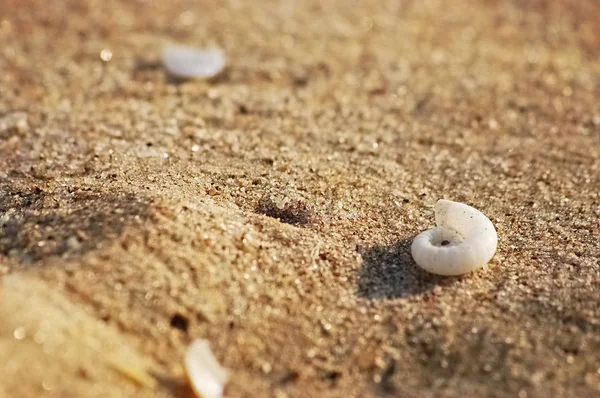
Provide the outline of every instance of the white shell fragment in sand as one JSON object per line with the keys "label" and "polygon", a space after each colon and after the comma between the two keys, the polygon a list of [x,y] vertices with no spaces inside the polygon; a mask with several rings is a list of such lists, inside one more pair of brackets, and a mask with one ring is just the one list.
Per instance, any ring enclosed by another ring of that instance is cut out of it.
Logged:
{"label": "white shell fragment in sand", "polygon": [[206,340],[195,340],[188,349],[185,355],[185,366],[187,374],[193,389],[197,396],[201,398],[218,398],[222,397],[225,385],[228,378],[228,372],[218,362],[214,356]]}
{"label": "white shell fragment in sand", "polygon": [[181,45],[170,44],[165,47],[162,52],[162,61],[169,73],[174,76],[180,78],[210,78],[220,73],[223,69],[225,65],[225,54],[221,49],[215,48],[200,49]]}
{"label": "white shell fragment in sand", "polygon": [[434,274],[449,276],[465,274],[486,265],[494,255],[497,247],[497,233],[491,221],[481,212],[465,204],[442,199],[435,204],[435,215],[436,227],[421,233],[414,239],[411,248],[413,258],[418,265],[425,270]]}

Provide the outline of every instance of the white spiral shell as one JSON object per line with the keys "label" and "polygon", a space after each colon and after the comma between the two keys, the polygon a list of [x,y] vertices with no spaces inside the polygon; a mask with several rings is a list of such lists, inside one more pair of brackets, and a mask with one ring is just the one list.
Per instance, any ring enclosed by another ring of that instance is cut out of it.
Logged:
{"label": "white spiral shell", "polygon": [[436,227],[421,233],[414,238],[411,248],[412,256],[418,266],[430,273],[447,276],[461,275],[482,267],[488,263],[494,255],[497,247],[497,233],[492,223],[484,214],[470,206],[457,202],[441,199],[435,204],[435,215]]}

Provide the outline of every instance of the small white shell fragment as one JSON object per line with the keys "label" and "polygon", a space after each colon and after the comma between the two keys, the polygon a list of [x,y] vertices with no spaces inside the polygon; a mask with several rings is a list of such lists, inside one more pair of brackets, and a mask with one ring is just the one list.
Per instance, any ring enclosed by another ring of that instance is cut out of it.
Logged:
{"label": "small white shell fragment", "polygon": [[460,203],[442,199],[435,204],[435,213],[436,227],[421,233],[414,238],[411,248],[412,256],[418,266],[430,273],[447,276],[461,275],[482,267],[486,265],[494,255],[497,248],[497,233],[492,223],[484,214],[470,206]]}
{"label": "small white shell fragment", "polygon": [[212,352],[207,341],[198,339],[194,341],[188,349],[185,355],[185,366],[188,377],[194,391],[199,398],[221,398],[228,378],[228,371],[219,364]]}
{"label": "small white shell fragment", "polygon": [[169,73],[174,76],[180,78],[210,78],[220,73],[223,69],[225,65],[225,54],[221,49],[215,48],[200,49],[181,45],[170,44],[165,46],[162,52],[162,61]]}

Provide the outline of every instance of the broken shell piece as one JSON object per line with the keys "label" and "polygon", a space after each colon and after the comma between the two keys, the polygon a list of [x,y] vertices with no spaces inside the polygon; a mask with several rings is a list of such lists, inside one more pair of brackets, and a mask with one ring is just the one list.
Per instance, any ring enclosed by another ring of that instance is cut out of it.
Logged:
{"label": "broken shell piece", "polygon": [[178,78],[210,78],[220,73],[225,65],[225,54],[221,49],[215,48],[201,49],[180,45],[169,44],[162,50],[162,61],[169,73]]}
{"label": "broken shell piece", "polygon": [[222,397],[225,384],[228,378],[228,372],[218,362],[214,356],[206,340],[195,340],[188,349],[185,356],[185,365],[188,377],[194,391],[199,398],[220,398]]}
{"label": "broken shell piece", "polygon": [[109,365],[117,371],[139,385],[150,388],[156,388],[157,382],[150,374],[143,364],[142,364],[130,357],[125,356],[123,355],[113,354],[108,356],[106,360],[108,365]]}
{"label": "broken shell piece", "polygon": [[465,274],[486,265],[494,255],[497,247],[497,233],[491,221],[481,212],[465,204],[442,199],[435,204],[435,213],[436,227],[420,234],[414,239],[411,247],[412,257],[419,266],[429,272],[440,275],[449,276]]}

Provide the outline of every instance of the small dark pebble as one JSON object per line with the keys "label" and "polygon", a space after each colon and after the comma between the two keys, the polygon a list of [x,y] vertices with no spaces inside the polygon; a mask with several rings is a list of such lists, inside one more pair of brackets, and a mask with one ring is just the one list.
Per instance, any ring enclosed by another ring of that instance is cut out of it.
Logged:
{"label": "small dark pebble", "polygon": [[183,315],[177,313],[172,316],[170,323],[171,326],[182,331],[187,332],[189,325],[189,319]]}

